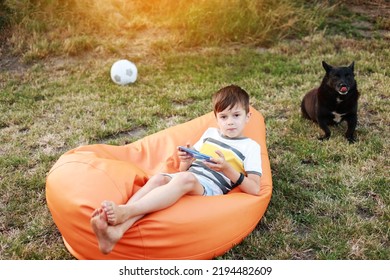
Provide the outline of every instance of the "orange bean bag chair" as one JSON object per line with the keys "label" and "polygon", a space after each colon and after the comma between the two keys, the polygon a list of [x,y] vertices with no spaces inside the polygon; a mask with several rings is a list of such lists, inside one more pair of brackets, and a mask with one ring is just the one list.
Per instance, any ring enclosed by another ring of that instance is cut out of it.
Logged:
{"label": "orange bean bag chair", "polygon": [[158,172],[176,172],[179,164],[176,147],[188,142],[195,143],[208,126],[216,126],[214,115],[212,112],[188,122],[164,130],[146,137],[128,145],[118,146],[100,144],[83,146],[69,151],[62,155],[50,170],[46,182],[46,200],[54,221],[63,238],[65,245],[72,255],[79,259],[211,259],[221,255],[243,240],[256,226],[266,210],[272,194],[272,183],[270,165],[266,145],[264,120],[262,115],[252,107],[252,116],[245,130],[245,135],[257,141],[261,146],[262,169],[261,188],[260,196],[254,196],[243,193],[237,188],[225,195],[208,197],[198,196],[185,196],[172,206],[164,210],[149,214],[134,224],[116,245],[110,254],[104,255],[99,250],[96,238],[90,224],[91,214],[95,208],[99,208],[102,200],[110,200],[122,205],[138,190],[143,186],[150,176]]}

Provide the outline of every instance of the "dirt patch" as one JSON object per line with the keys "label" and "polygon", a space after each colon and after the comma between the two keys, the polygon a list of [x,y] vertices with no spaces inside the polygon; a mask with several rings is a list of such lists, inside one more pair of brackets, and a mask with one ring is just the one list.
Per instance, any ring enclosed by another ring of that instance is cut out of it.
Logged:
{"label": "dirt patch", "polygon": [[390,40],[390,5],[389,1],[385,0],[375,0],[369,1],[354,0],[350,1],[343,1],[344,6],[349,9],[352,13],[363,16],[366,20],[359,19],[355,22],[351,24],[358,32],[361,36],[367,38],[378,37],[378,36],[388,40]]}
{"label": "dirt patch", "polygon": [[388,0],[378,0],[366,1],[356,0],[354,1],[344,1],[344,4],[349,7],[352,12],[364,15],[370,18],[375,19],[379,17],[388,18],[390,17],[390,4]]}
{"label": "dirt patch", "polygon": [[26,66],[21,63],[18,56],[14,56],[9,54],[2,54],[0,49],[1,60],[0,58],[0,72],[5,71],[17,71],[22,69],[26,67]]}
{"label": "dirt patch", "polygon": [[4,71],[8,71],[19,70],[24,67],[23,64],[20,63],[19,56],[12,54],[12,50],[7,41],[7,40],[11,35],[11,30],[9,29],[0,29],[0,72]]}

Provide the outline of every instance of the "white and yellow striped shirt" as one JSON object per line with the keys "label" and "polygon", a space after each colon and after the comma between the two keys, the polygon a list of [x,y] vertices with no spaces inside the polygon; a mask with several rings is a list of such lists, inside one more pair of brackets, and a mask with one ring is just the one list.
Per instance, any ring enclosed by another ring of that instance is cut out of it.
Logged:
{"label": "white and yellow striped shirt", "polygon": [[[208,128],[197,143],[195,143],[194,148],[204,154],[214,157],[220,157],[214,152],[217,150],[221,151],[224,156],[226,161],[237,171],[246,175],[250,173],[261,176],[262,172],[261,163],[261,154],[260,145],[253,140],[247,137],[237,138],[229,138],[222,135],[217,128]],[[206,177],[213,181],[221,189],[224,194],[230,191],[234,182],[232,182],[222,173],[207,168],[201,160],[195,160],[189,170],[189,171]]]}

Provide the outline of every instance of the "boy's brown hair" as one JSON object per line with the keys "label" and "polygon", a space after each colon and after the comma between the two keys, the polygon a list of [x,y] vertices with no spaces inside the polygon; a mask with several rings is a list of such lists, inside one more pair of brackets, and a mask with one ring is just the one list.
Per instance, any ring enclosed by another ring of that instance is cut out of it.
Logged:
{"label": "boy's brown hair", "polygon": [[233,108],[235,105],[239,104],[245,109],[246,113],[249,113],[249,96],[247,92],[240,87],[236,85],[231,85],[223,88],[219,90],[214,94],[212,99],[213,103],[214,112],[215,116],[218,113],[223,111],[228,108],[229,109]]}

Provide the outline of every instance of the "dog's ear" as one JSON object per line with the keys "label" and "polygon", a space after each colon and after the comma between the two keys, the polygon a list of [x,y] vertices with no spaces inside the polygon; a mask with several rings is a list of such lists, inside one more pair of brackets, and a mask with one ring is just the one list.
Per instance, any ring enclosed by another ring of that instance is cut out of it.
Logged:
{"label": "dog's ear", "polygon": [[324,61],[322,61],[322,65],[326,72],[327,73],[328,73],[332,70],[332,66],[328,64]]}
{"label": "dog's ear", "polygon": [[353,73],[354,71],[354,60],[349,67],[352,71]]}

